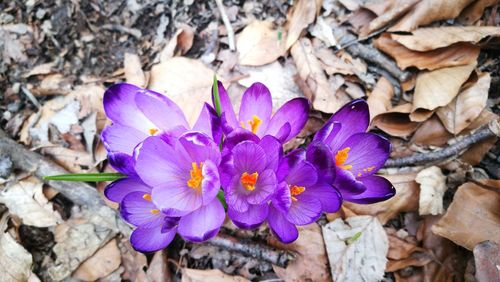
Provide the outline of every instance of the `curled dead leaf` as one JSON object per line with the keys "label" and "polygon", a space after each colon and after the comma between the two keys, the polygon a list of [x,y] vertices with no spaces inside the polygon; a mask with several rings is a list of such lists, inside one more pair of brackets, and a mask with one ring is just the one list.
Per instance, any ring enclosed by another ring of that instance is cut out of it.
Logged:
{"label": "curled dead leaf", "polygon": [[273,27],[273,23],[268,21],[254,21],[245,27],[245,29],[238,35],[236,45],[239,55],[239,63],[242,65],[255,66],[259,66],[274,62],[279,57],[285,54],[285,44],[284,40],[278,38],[278,30]]}
{"label": "curled dead leaf", "polygon": [[303,30],[308,27],[309,24],[313,23],[316,17],[317,5],[316,1],[306,0],[299,0],[294,3],[287,16],[287,21],[286,25],[287,29],[286,45],[286,50],[293,46],[299,38]]}
{"label": "curled dead leaf", "polygon": [[415,132],[410,141],[410,143],[427,146],[431,145],[436,146],[442,146],[446,144],[449,139],[454,136],[448,132],[440,120],[435,114],[430,119],[426,120]]}
{"label": "curled dead leaf", "polygon": [[389,9],[370,22],[366,33],[368,34],[386,26],[391,22],[398,19],[398,18],[406,13],[416,4],[421,0],[404,0],[402,1],[386,1],[388,2],[392,2],[390,9]]}
{"label": "curled dead leaf", "polygon": [[27,251],[13,238],[9,232],[6,232],[8,218],[7,213],[5,213],[0,220],[0,265],[1,281],[27,281],[30,276],[33,262],[32,255]]}
{"label": "curled dead leaf", "polygon": [[184,268],[182,271],[182,282],[248,282],[249,280],[243,277],[239,276],[231,276],[225,273],[218,269],[205,270]]}
{"label": "curled dead leaf", "polygon": [[478,0],[469,5],[468,7],[464,9],[458,19],[459,21],[465,25],[471,25],[481,18],[485,9],[496,4],[499,4],[500,2],[499,0]]}
{"label": "curled dead leaf", "polygon": [[377,83],[375,87],[368,97],[367,102],[369,106],[370,116],[372,120],[376,116],[383,113],[387,112],[392,107],[391,100],[394,94],[394,90],[392,85],[390,81],[382,75]]}
{"label": "curled dead leaf", "polygon": [[415,122],[410,119],[410,114],[412,110],[412,104],[406,103],[395,107],[384,113],[381,113],[373,117],[371,124],[372,127],[376,127],[389,134],[392,136],[401,137],[407,137],[411,135],[418,127],[419,123]]}
{"label": "curled dead leaf", "polygon": [[444,212],[443,203],[443,196],[447,189],[446,182],[446,178],[442,173],[440,168],[436,166],[432,166],[424,169],[419,172],[416,177],[415,181],[420,184],[419,209],[419,215],[427,215],[429,214],[434,215],[440,214]]}
{"label": "curled dead leaf", "polygon": [[142,71],[142,67],[139,56],[134,53],[130,53],[126,52],[124,56],[124,66],[125,78],[127,82],[138,86],[142,88],[146,86],[147,84],[146,78],[144,72]]}
{"label": "curled dead leaf", "polygon": [[92,256],[80,265],[75,271],[72,275],[74,278],[86,281],[94,281],[98,279],[106,276],[110,274],[114,271],[120,266],[121,260],[120,256],[120,252],[117,246],[116,240],[112,240],[100,249]]}

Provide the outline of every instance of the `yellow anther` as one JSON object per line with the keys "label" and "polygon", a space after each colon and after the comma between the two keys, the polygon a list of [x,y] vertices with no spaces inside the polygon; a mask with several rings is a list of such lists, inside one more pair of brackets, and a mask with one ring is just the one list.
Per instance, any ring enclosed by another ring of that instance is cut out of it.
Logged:
{"label": "yellow anther", "polygon": [[202,170],[203,164],[201,161],[199,166],[194,162],[192,162],[192,168],[190,171],[190,178],[187,182],[187,185],[192,188],[195,189],[199,190],[201,187],[201,183],[203,179]]}
{"label": "yellow anther", "polygon": [[347,170],[352,168],[352,165],[344,165],[348,157],[348,154],[350,150],[350,147],[346,147],[345,149],[339,150],[335,156],[335,161],[337,166],[343,169]]}
{"label": "yellow anther", "polygon": [[251,120],[248,121],[249,127],[250,125],[250,131],[251,129],[252,133],[256,134],[258,129],[262,122],[262,121],[258,116],[254,115],[253,115]]}
{"label": "yellow anther", "polygon": [[152,136],[156,134],[159,130],[156,128],[150,128],[149,130],[149,134]]}
{"label": "yellow anther", "polygon": [[150,202],[152,201],[151,195],[149,194],[144,194],[142,198]]}
{"label": "yellow anther", "polygon": [[150,212],[151,214],[155,215],[161,212],[159,211],[161,210],[155,209],[151,209]]}
{"label": "yellow anther", "polygon": [[258,173],[256,172],[249,174],[246,172],[245,172],[241,175],[240,180],[240,181],[242,185],[246,190],[251,191],[255,190],[255,186],[258,179]]}
{"label": "yellow anther", "polygon": [[295,196],[302,194],[306,189],[304,186],[301,186],[293,185],[289,187],[290,189],[290,191],[291,197],[293,201],[297,201],[297,198]]}

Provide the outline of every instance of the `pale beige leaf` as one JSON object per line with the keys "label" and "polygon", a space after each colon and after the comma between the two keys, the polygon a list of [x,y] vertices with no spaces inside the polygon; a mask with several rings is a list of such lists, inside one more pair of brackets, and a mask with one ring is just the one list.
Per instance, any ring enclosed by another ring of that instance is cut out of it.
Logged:
{"label": "pale beige leaf", "polygon": [[49,156],[57,163],[66,169],[70,172],[75,173],[79,173],[86,172],[92,170],[94,162],[92,154],[86,151],[82,151],[74,150],[60,146],[55,146],[51,147],[47,147],[42,149],[43,154]]}
{"label": "pale beige leaf", "polygon": [[179,28],[162,50],[159,55],[159,61],[164,62],[173,57],[177,55],[182,55],[186,53],[192,47],[194,38],[194,30],[191,26],[184,24],[180,24]]}
{"label": "pale beige leaf", "polygon": [[125,78],[127,82],[143,88],[147,85],[146,77],[143,71],[139,56],[136,54],[127,52],[124,56],[124,66]]}
{"label": "pale beige leaf", "polygon": [[245,27],[245,29],[238,35],[236,45],[239,55],[239,65],[260,66],[273,62],[285,53],[285,44],[284,40],[278,41],[278,30],[273,27],[273,23],[268,21],[254,21]]}
{"label": "pale beige leaf", "polygon": [[218,269],[205,270],[195,269],[184,268],[182,271],[182,282],[246,282],[250,280],[240,276],[232,276],[225,273]]}
{"label": "pale beige leaf", "polygon": [[395,59],[398,65],[401,69],[405,69],[409,67],[414,66],[422,70],[433,70],[447,67],[465,65],[475,63],[480,52],[480,48],[469,43],[456,43],[450,46],[424,52],[414,51],[405,47],[405,46],[392,39],[389,34],[385,33],[374,41],[374,46],[381,50]]}
{"label": "pale beige leaf", "polygon": [[50,63],[46,63],[38,65],[30,69],[30,71],[24,75],[22,76],[25,77],[29,77],[35,75],[41,75],[49,74],[53,72],[56,65],[56,62],[48,62]]}
{"label": "pale beige leaf", "polygon": [[53,208],[52,204],[44,197],[42,190],[43,183],[33,176],[5,188],[4,190],[0,192],[0,202],[9,208],[9,212],[21,218],[24,224],[39,227],[45,227],[54,226],[62,221],[60,216]]}
{"label": "pale beige leaf", "polygon": [[312,105],[314,109],[327,113],[332,113],[339,109],[341,105],[332,92],[327,78],[317,57],[316,57],[310,40],[306,38],[302,38],[294,44],[291,50],[291,53],[297,67],[300,78],[304,81],[311,90],[314,95],[312,101]]}
{"label": "pale beige leaf", "polygon": [[384,113],[380,113],[372,118],[371,127],[376,127],[389,134],[393,136],[400,137],[407,137],[417,129],[419,123],[411,121],[409,115],[413,106],[409,103],[406,103],[395,107]]}
{"label": "pale beige leaf", "polygon": [[319,39],[325,43],[327,47],[331,47],[336,46],[338,47],[338,43],[333,34],[333,32],[331,26],[327,23],[323,17],[317,17],[315,25],[312,26],[310,30],[311,35]]}
{"label": "pale beige leaf", "polygon": [[383,76],[381,76],[370,95],[368,97],[367,101],[369,108],[370,116],[371,120],[376,116],[382,113],[386,112],[392,107],[391,102],[392,96],[393,98],[394,92],[393,87],[389,80]]}
{"label": "pale beige leaf", "polygon": [[[469,77],[475,66],[475,64],[461,66],[444,68],[432,71],[424,71],[420,72],[417,78],[413,99],[413,106],[412,111],[418,113],[425,113],[446,105],[454,99],[458,93],[461,86]],[[411,115],[410,119],[415,120]]]}
{"label": "pale beige leaf", "polygon": [[152,67],[151,72],[151,76],[148,88],[164,95],[173,100],[183,111],[190,125],[194,125],[200,113],[203,106],[203,102],[211,102],[211,89],[213,82],[214,72],[206,66],[201,61],[182,57],[174,57],[166,61]]}
{"label": "pale beige leaf", "polygon": [[106,276],[110,274],[117,269],[120,265],[121,261],[121,257],[120,252],[117,246],[116,240],[112,240],[99,250],[93,255],[88,259],[81,264],[75,271],[72,276],[74,278],[86,281],[94,281],[98,279]]}
{"label": "pale beige leaf", "polygon": [[152,258],[146,273],[149,279],[153,282],[173,282],[171,277],[170,272],[168,265],[168,259],[164,250],[156,252]]}
{"label": "pale beige leaf", "polygon": [[7,221],[8,217],[5,213],[0,222],[0,281],[10,282],[11,281],[27,281],[32,274],[31,271],[33,260],[32,255],[21,246],[9,233],[4,231],[7,227]]}
{"label": "pale beige leaf", "polygon": [[391,219],[395,217],[402,212],[413,212],[418,210],[418,200],[419,192],[418,185],[415,181],[415,174],[399,174],[395,175],[380,175],[389,180],[394,186],[396,190],[395,196],[385,201],[372,204],[357,204],[349,202],[344,202],[343,205],[354,212],[359,215],[372,215],[377,217],[382,224],[386,224]]}
{"label": "pale beige leaf", "polygon": [[422,28],[412,31],[410,35],[392,34],[391,37],[395,40],[409,49],[417,51],[428,51],[443,47],[449,46],[455,43],[462,42],[467,42],[476,43],[488,36],[492,36],[496,37],[500,36],[500,27],[490,26],[467,26],[463,27],[457,26],[444,26],[446,27]]}
{"label": "pale beige leaf", "polygon": [[476,21],[480,19],[483,14],[483,13],[486,8],[500,3],[500,0],[477,0],[462,11],[462,12],[458,19],[460,23],[464,24],[465,25],[471,25],[475,23]]}
{"label": "pale beige leaf", "polygon": [[444,213],[443,202],[443,196],[447,189],[446,182],[446,178],[441,171],[441,169],[436,166],[431,166],[420,171],[416,176],[415,181],[420,184],[419,209],[419,215],[436,215]]}
{"label": "pale beige leaf", "polygon": [[387,25],[391,22],[397,19],[404,14],[409,10],[416,4],[422,0],[404,0],[400,1],[396,1],[392,2],[396,5],[391,5],[391,8],[387,11],[386,11],[370,22],[368,28],[366,32],[367,34],[375,31]]}
{"label": "pale beige leaf", "polygon": [[500,244],[500,236],[498,236],[500,227],[500,194],[496,192],[484,189],[472,183],[466,183],[459,187],[455,194],[452,202],[445,214],[432,228],[433,232],[438,235],[449,239],[459,245],[471,250],[479,243],[488,240]]}
{"label": "pale beige leaf", "polygon": [[448,131],[453,134],[458,134],[472,123],[481,113],[486,106],[491,79],[490,74],[486,73],[479,76],[477,82],[464,90],[450,103],[447,106],[439,108],[436,112],[437,116],[439,117]]}
{"label": "pale beige leaf", "polygon": [[412,137],[409,143],[428,146],[430,145],[437,146],[442,146],[446,144],[449,139],[453,137],[446,129],[438,117],[435,115],[429,119],[424,122],[415,132]]}
{"label": "pale beige leaf", "polygon": [[432,0],[422,0],[417,4],[403,17],[393,26],[388,31],[411,31],[420,26],[426,25],[436,21],[448,19],[452,19],[458,16],[463,9],[475,0],[442,0],[438,1]]}
{"label": "pale beige leaf", "polygon": [[286,24],[287,28],[286,47],[287,51],[299,38],[303,30],[308,27],[308,25],[314,22],[316,15],[316,1],[306,0],[299,0],[295,2],[287,16],[287,22]]}
{"label": "pale beige leaf", "polygon": [[333,281],[378,281],[382,280],[387,261],[386,256],[389,248],[387,235],[384,230],[381,224],[376,217],[368,216],[355,216],[347,218],[346,222],[339,218],[323,227],[323,234],[330,264]]}

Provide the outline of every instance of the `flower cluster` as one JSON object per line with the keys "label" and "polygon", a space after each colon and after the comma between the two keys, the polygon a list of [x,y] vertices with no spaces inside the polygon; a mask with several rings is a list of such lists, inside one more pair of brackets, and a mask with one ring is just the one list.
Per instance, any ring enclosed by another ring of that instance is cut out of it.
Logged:
{"label": "flower cluster", "polygon": [[254,228],[266,221],[272,231],[282,242],[289,243],[298,237],[297,226],[309,224],[318,219],[323,212],[336,212],[344,201],[371,203],[386,200],[396,193],[389,181],[375,174],[389,156],[390,144],[386,139],[366,131],[369,121],[368,105],[362,100],[356,100],[343,107],[319,130],[307,148],[294,150],[284,155],[283,144],[298,135],[308,119],[309,104],[306,99],[298,98],[289,101],[273,114],[271,94],[265,85],[257,82],[247,89],[243,95],[238,115],[234,110],[224,86],[219,81],[213,105],[205,104],[196,123],[191,127],[179,107],[164,95],[129,84],[117,84],[110,87],[103,96],[106,115],[114,123],[103,130],[102,139],[107,150],[110,164],[125,177],[106,186],[105,195],[110,200],[119,203],[122,217],[135,228],[130,239],[135,249],[144,252],[155,251],[166,247],[177,234],[190,241],[197,242],[208,240],[217,234],[226,217],[226,211],[222,202],[227,203],[227,214],[236,226],[246,229]]}

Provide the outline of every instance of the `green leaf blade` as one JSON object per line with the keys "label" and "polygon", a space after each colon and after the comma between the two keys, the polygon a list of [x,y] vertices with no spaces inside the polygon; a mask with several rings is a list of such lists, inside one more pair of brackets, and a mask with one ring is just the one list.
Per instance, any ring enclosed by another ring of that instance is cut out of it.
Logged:
{"label": "green leaf blade", "polygon": [[78,173],[74,174],[66,174],[47,176],[42,177],[44,180],[67,181],[92,182],[97,182],[114,181],[125,177],[127,176],[120,173],[81,173],[81,174]]}

